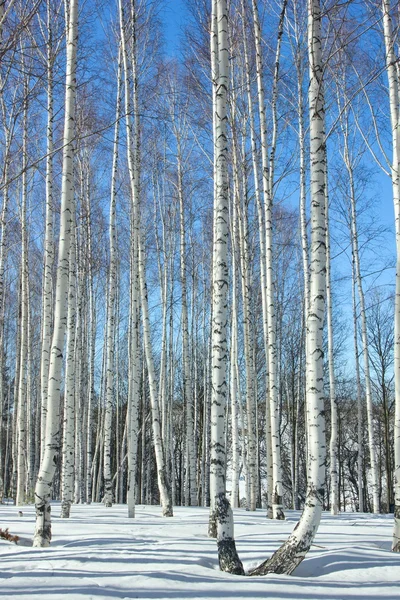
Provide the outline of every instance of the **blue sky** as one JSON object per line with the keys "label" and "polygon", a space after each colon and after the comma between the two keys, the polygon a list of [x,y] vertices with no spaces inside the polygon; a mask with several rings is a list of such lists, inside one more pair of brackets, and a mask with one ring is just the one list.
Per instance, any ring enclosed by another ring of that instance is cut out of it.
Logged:
{"label": "blue sky", "polygon": [[167,54],[170,56],[176,55],[179,49],[180,38],[187,14],[187,9],[184,0],[166,0],[161,11],[161,15],[165,25],[164,28],[164,35],[165,37]]}

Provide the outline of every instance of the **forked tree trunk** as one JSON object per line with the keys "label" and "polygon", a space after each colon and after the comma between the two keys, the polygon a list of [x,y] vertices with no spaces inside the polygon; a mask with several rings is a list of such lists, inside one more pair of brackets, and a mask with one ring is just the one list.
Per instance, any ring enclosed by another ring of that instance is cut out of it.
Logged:
{"label": "forked tree trunk", "polygon": [[34,547],[44,547],[50,544],[51,536],[50,501],[51,489],[59,451],[60,438],[59,431],[60,398],[61,376],[67,313],[69,270],[69,256],[71,229],[73,225],[74,197],[73,155],[74,151],[76,76],[77,30],[78,0],[70,0],[67,33],[66,88],[62,178],[60,233],[57,273],[53,337],[52,341],[48,385],[46,436],[45,449],[35,489],[36,527],[33,543]]}
{"label": "forked tree trunk", "polygon": [[262,575],[273,572],[290,574],[301,563],[309,549],[319,526],[322,510],[324,491],[325,467],[325,433],[323,371],[323,331],[325,312],[325,280],[326,258],[325,207],[325,163],[326,159],[325,146],[322,48],[321,41],[321,16],[319,0],[308,0],[308,44],[310,77],[309,94],[310,136],[311,220],[310,305],[307,316],[307,392],[306,396],[309,433],[309,449],[308,484],[304,510],[299,522],[286,542],[276,551],[272,557],[250,572],[251,575]]}

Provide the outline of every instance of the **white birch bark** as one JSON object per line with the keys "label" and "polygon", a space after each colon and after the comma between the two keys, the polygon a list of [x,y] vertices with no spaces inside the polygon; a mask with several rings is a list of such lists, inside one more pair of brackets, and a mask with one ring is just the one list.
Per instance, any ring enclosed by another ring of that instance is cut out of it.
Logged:
{"label": "white birch bark", "polygon": [[140,297],[142,309],[142,318],[144,345],[147,366],[151,407],[153,438],[157,468],[157,476],[163,513],[165,517],[173,517],[173,509],[171,499],[170,487],[167,475],[165,456],[161,428],[161,417],[159,408],[156,377],[151,345],[150,332],[150,325],[144,259],[141,237],[139,232],[139,269]]}
{"label": "white birch bark", "polygon": [[89,359],[89,366],[88,364],[89,373],[87,395],[87,407],[86,424],[87,428],[86,437],[86,501],[89,505],[92,501],[92,464],[93,455],[92,450],[93,428],[93,410],[95,395],[95,389],[94,385],[95,375],[95,359],[96,323],[96,307],[91,263],[89,262],[88,276],[89,280],[89,334],[89,349],[88,353]]}
{"label": "white birch bark", "polygon": [[371,485],[373,501],[373,510],[376,515],[380,512],[379,501],[379,486],[378,475],[377,454],[375,432],[373,417],[373,407],[372,392],[369,359],[369,354],[367,328],[366,317],[364,292],[362,282],[359,252],[355,191],[353,170],[348,147],[348,138],[347,127],[343,128],[344,138],[344,160],[349,179],[350,209],[350,229],[352,249],[354,259],[355,273],[360,309],[361,331],[362,350],[363,356],[366,399],[369,447],[371,470]]}
{"label": "white birch bark", "polygon": [[54,330],[51,348],[51,355],[49,371],[46,432],[46,445],[35,489],[36,527],[33,545],[37,547],[48,546],[51,539],[50,500],[51,488],[54,475],[59,448],[59,421],[61,374],[65,332],[66,327],[69,273],[69,258],[70,238],[74,205],[73,171],[75,98],[76,92],[77,13],[78,5],[78,0],[70,0],[67,34],[66,92],[65,99],[65,111],[62,180],[60,232],[54,319]]}
{"label": "white birch bark", "polygon": [[[252,355],[253,342],[252,338],[250,260],[248,224],[248,203],[246,191],[247,185],[247,175],[244,168],[242,174],[242,188],[240,184],[239,169],[240,155],[239,157],[238,137],[236,123],[236,94],[232,89],[232,106],[231,110],[232,128],[232,152],[233,174],[233,202],[234,220],[237,225],[236,229],[239,235],[239,257],[241,278],[242,303],[244,339],[244,350],[246,374],[246,405],[247,427],[247,457],[249,493],[248,506],[249,510],[256,510],[257,494],[257,449],[255,429],[256,425],[256,413],[254,385],[255,380],[253,354]],[[245,131],[242,135],[243,156],[244,155]],[[244,198],[243,203],[240,201],[242,189]]]}
{"label": "white birch bark", "polygon": [[[157,385],[155,374],[155,369],[151,346],[148,301],[146,283],[145,260],[139,220],[139,180],[140,172],[139,137],[138,80],[136,58],[136,9],[135,2],[131,0],[131,26],[133,30],[133,40],[131,56],[133,88],[134,92],[133,101],[133,112],[135,120],[135,128],[133,134],[128,110],[126,113],[126,128],[128,163],[132,203],[133,227],[132,238],[137,250],[137,276],[139,282],[143,332],[145,353],[148,373],[152,420],[153,438],[157,467],[157,477],[164,517],[173,516],[173,512],[169,482],[167,476],[165,456],[161,431],[161,417],[159,407]],[[119,5],[121,40],[125,82],[125,107],[131,106],[129,91],[131,82],[126,42],[125,23],[122,4],[120,0]],[[139,311],[137,310],[135,327],[138,328]]]}
{"label": "white birch bark", "polygon": [[189,329],[186,267],[186,242],[183,177],[182,162],[182,152],[180,134],[175,127],[175,135],[177,143],[178,196],[179,200],[180,244],[180,265],[182,304],[182,312],[181,316],[182,324],[182,344],[183,366],[183,382],[184,398],[186,409],[186,434],[188,479],[185,494],[185,504],[193,506],[197,505],[196,467],[195,460],[194,437],[194,417],[193,394],[191,383],[190,352],[189,351]]}
{"label": "white birch bark", "polygon": [[[0,502],[2,502],[5,489],[4,482],[3,468],[5,464],[3,460],[3,445],[4,435],[3,418],[5,394],[3,373],[4,367],[4,312],[5,308],[4,301],[4,267],[6,255],[6,222],[8,198],[7,185],[4,190],[1,215],[0,236]],[[7,178],[7,170],[5,167],[6,176]],[[8,410],[7,418],[10,413]]]}
{"label": "white birch bark", "polygon": [[325,181],[325,217],[326,239],[326,305],[327,323],[328,345],[329,388],[331,413],[330,459],[330,469],[331,495],[330,499],[331,505],[331,515],[337,515],[339,509],[338,486],[338,458],[337,454],[338,432],[338,419],[335,386],[334,357],[333,352],[334,346],[333,333],[332,310],[331,277],[330,231],[329,230],[329,206],[328,183],[327,170],[326,168]]}
{"label": "white birch bark", "polygon": [[71,506],[73,498],[75,463],[75,351],[76,325],[76,270],[75,266],[76,260],[75,223],[74,221],[71,226],[71,230],[69,262],[69,281],[66,354],[64,398],[63,433],[62,456],[61,485],[61,518],[69,518]]}
{"label": "white birch bark", "polygon": [[21,330],[20,341],[20,358],[18,392],[17,435],[17,473],[16,506],[24,505],[26,498],[27,472],[27,458],[26,454],[27,440],[27,393],[28,323],[29,300],[28,295],[28,244],[27,219],[27,175],[26,168],[27,164],[28,112],[28,86],[25,75],[24,88],[23,121],[22,167],[21,227],[21,240],[22,244],[21,259],[21,276],[20,280],[21,292],[21,299],[20,326]]}
{"label": "white birch bark", "polygon": [[[128,425],[128,517],[134,517],[136,478],[139,396],[139,386],[141,371],[139,360],[139,334],[140,312],[139,305],[140,293],[139,270],[139,237],[140,233],[139,224],[139,158],[138,153],[139,135],[138,86],[136,62],[136,11],[135,1],[131,2],[132,33],[133,33],[131,56],[129,56],[127,25],[121,0],[119,6],[120,32],[122,59],[124,75],[124,98],[128,165],[131,196],[131,222],[130,307],[130,355]],[[135,118],[134,131],[132,127],[131,116],[133,110]],[[131,90],[132,82],[134,93],[133,106],[132,108]]]}
{"label": "white birch bark", "polygon": [[[245,167],[242,168],[242,187],[240,187],[239,176],[239,152],[236,137],[233,131],[232,136],[232,145],[234,178],[235,206],[238,215],[239,253],[241,271],[242,303],[244,339],[244,351],[246,371],[246,405],[247,427],[247,464],[249,479],[249,491],[248,506],[249,510],[256,510],[258,491],[257,448],[257,437],[256,432],[257,414],[255,384],[255,367],[253,351],[254,343],[252,308],[251,255],[249,241],[249,201],[247,193],[247,171]],[[242,140],[242,160],[245,161],[246,127],[243,123]],[[243,202],[239,202],[242,194]],[[232,121],[234,116],[234,112],[232,112]]]}
{"label": "white birch bark", "polygon": [[[214,141],[215,163],[215,183],[213,236],[213,272],[212,345],[211,368],[212,393],[211,398],[210,488],[213,495],[211,520],[215,520],[217,527],[217,539],[220,570],[244,575],[242,564],[237,554],[233,534],[233,517],[232,510],[226,496],[226,459],[225,436],[225,415],[227,388],[227,366],[228,360],[227,337],[229,271],[228,266],[228,220],[229,216],[228,189],[227,104],[227,94],[229,81],[228,12],[226,0],[217,0],[214,4],[213,9],[217,25],[217,78],[212,72],[212,80],[215,87],[215,118],[216,124]],[[215,34],[214,23],[211,28],[211,36]]]}
{"label": "white birch bark", "polygon": [[354,255],[352,255],[352,298],[353,320],[353,331],[354,349],[356,378],[357,400],[357,470],[358,488],[359,512],[364,512],[363,470],[364,460],[363,430],[362,415],[362,396],[360,370],[359,360],[358,339],[358,328],[356,294],[356,280]]}
{"label": "white birch bark", "polygon": [[[10,128],[7,123],[5,102],[1,101],[1,106],[4,125],[5,142],[4,155],[4,161],[2,181],[3,186],[4,184],[0,226],[0,503],[2,499],[5,490],[4,481],[7,462],[3,460],[3,432],[3,415],[5,394],[4,383],[4,363],[5,359],[4,344],[5,299],[5,265],[7,250],[6,238],[7,236],[7,214],[9,199],[8,177],[10,158],[11,133]],[[9,420],[9,410],[6,418]],[[6,455],[8,446],[6,442]]]}
{"label": "white birch bark", "polygon": [[231,332],[230,363],[230,389],[231,411],[231,433],[232,455],[231,478],[231,503],[233,508],[239,508],[239,480],[240,458],[239,425],[239,413],[238,404],[240,401],[238,379],[238,331],[237,286],[237,262],[236,258],[237,250],[236,246],[237,232],[237,223],[236,212],[233,208],[232,213],[232,295]]}
{"label": "white birch bark", "polygon": [[252,0],[254,33],[256,52],[256,64],[261,146],[263,182],[263,193],[265,217],[265,260],[266,312],[268,332],[268,383],[270,410],[273,490],[271,499],[273,518],[278,519],[285,519],[282,504],[282,479],[279,406],[278,389],[276,326],[273,267],[273,231],[272,212],[275,156],[277,136],[277,117],[276,113],[279,66],[284,18],[287,1],[283,0],[279,24],[275,61],[272,102],[273,133],[271,151],[268,151],[268,145],[265,106],[265,99],[263,79],[263,69],[260,25],[256,0]]}
{"label": "white birch bark", "polygon": [[386,67],[388,78],[390,106],[390,116],[392,132],[392,160],[391,169],[392,189],[395,217],[396,245],[396,253],[397,257],[396,270],[395,317],[394,325],[395,333],[394,360],[395,395],[394,442],[394,475],[395,497],[393,541],[392,548],[393,552],[400,552],[400,135],[399,86],[399,81],[397,65],[398,59],[395,55],[392,23],[390,12],[391,4],[390,0],[382,0],[383,21],[386,56]]}
{"label": "white birch bark", "polygon": [[53,81],[53,48],[51,2],[47,0],[47,27],[48,37],[46,45],[47,57],[47,121],[46,196],[44,259],[43,291],[42,300],[42,334],[41,367],[40,378],[41,386],[41,459],[44,455],[47,406],[48,380],[53,308],[53,282],[54,246],[53,223],[53,138],[54,116]]}
{"label": "white birch bark", "polygon": [[[116,282],[116,272],[117,268],[116,259],[116,190],[118,163],[119,123],[121,100],[121,84],[122,74],[121,55],[119,51],[118,62],[116,110],[113,149],[113,159],[111,179],[111,188],[109,222],[109,239],[110,257],[108,285],[107,321],[106,356],[106,400],[104,448],[104,478],[105,494],[104,501],[106,507],[111,507],[113,499],[111,473],[111,422],[114,393],[114,372],[115,314]],[[128,508],[129,506],[129,496],[128,498]],[[119,465],[118,459],[116,464]]]}
{"label": "white birch bark", "polygon": [[325,311],[326,234],[325,229],[325,163],[326,159],[325,146],[322,48],[321,39],[321,16],[319,0],[308,0],[308,44],[310,77],[309,92],[310,136],[311,213],[310,307],[307,316],[307,367],[308,371],[307,386],[307,404],[309,435],[309,454],[307,495],[303,512],[299,522],[289,538],[273,556],[251,572],[250,575],[263,575],[269,572],[290,574],[300,564],[310,547],[320,522],[324,492],[325,464],[325,432],[324,409],[323,368],[323,330]]}

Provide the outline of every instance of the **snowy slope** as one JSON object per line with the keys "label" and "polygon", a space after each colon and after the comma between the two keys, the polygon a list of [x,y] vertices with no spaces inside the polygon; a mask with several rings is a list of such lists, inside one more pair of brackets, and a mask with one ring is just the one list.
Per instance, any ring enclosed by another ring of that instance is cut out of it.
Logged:
{"label": "snowy slope", "polygon": [[[194,598],[227,599],[333,600],[371,598],[399,599],[400,595],[400,556],[390,552],[392,517],[345,513],[336,518],[325,514],[312,550],[293,576],[240,577],[222,573],[218,570],[215,541],[206,537],[208,510],[201,508],[176,508],[174,519],[163,519],[158,507],[138,507],[136,520],[128,520],[126,506],[118,505],[106,510],[102,505],[73,506],[70,520],[59,519],[60,505],[53,505],[53,542],[49,549],[34,549],[28,546],[19,546],[0,540],[0,597],[10,599],[73,600],[142,598],[189,599]],[[253,514],[238,509],[235,513],[235,530],[238,550],[246,569],[262,561],[288,536],[300,514],[288,510],[286,522],[267,522],[262,511]],[[24,538],[32,539],[34,528],[34,507],[25,507],[21,518],[15,506],[0,506],[0,527]]]}

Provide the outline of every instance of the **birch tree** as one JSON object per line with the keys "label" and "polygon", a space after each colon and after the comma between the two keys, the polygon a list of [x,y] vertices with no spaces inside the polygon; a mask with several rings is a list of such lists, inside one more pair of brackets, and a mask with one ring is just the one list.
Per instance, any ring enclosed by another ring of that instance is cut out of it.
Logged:
{"label": "birch tree", "polygon": [[253,18],[256,59],[257,85],[261,142],[263,194],[265,215],[265,282],[266,290],[265,294],[268,348],[267,356],[268,362],[268,384],[271,426],[271,454],[273,485],[271,502],[273,519],[284,519],[284,513],[282,507],[282,477],[279,421],[278,381],[277,376],[278,361],[276,335],[276,324],[273,269],[273,231],[272,212],[275,160],[277,137],[277,115],[276,110],[278,87],[279,67],[284,20],[287,1],[283,0],[279,21],[273,84],[272,103],[273,134],[271,152],[268,151],[267,129],[263,77],[263,67],[261,43],[261,31],[256,0],[252,0]]}
{"label": "birch tree", "polygon": [[53,151],[54,143],[53,139],[54,119],[54,64],[53,31],[51,0],[47,0],[46,6],[47,12],[46,30],[48,37],[46,41],[47,85],[47,122],[46,197],[44,254],[44,268],[42,302],[42,329],[41,384],[41,458],[44,453],[47,409],[48,377],[50,354],[51,334],[53,307],[53,266],[54,262],[53,205]]}
{"label": "birch tree", "polygon": [[[27,478],[26,467],[27,425],[27,389],[28,367],[28,314],[29,310],[28,265],[28,248],[27,213],[28,190],[26,169],[27,161],[28,121],[28,86],[27,75],[25,75],[23,90],[23,113],[22,178],[21,219],[21,239],[22,243],[20,284],[21,290],[21,298],[20,325],[21,329],[20,346],[20,357],[18,391],[17,418],[17,477],[16,504],[20,506],[25,503],[25,498]],[[23,59],[23,67],[25,67],[25,60]]]}
{"label": "birch tree", "polygon": [[217,527],[217,539],[220,569],[238,574],[244,573],[242,564],[237,554],[233,533],[233,517],[232,510],[226,496],[225,469],[226,465],[225,430],[225,413],[227,389],[227,364],[228,360],[227,335],[229,273],[228,264],[228,217],[229,213],[228,196],[227,100],[229,77],[228,13],[226,0],[213,0],[211,35],[216,38],[216,70],[212,74],[212,80],[215,87],[215,134],[214,141],[215,163],[215,182],[213,238],[213,291],[211,376],[212,380],[211,411],[211,436],[210,451],[211,455],[210,478],[211,493],[213,497],[211,518],[215,520]]}
{"label": "birch tree", "polygon": [[61,518],[69,518],[73,495],[75,467],[75,402],[76,390],[75,379],[76,373],[75,369],[76,317],[76,250],[75,227],[75,214],[72,218],[69,259],[69,280],[68,303],[66,357],[64,399],[63,429],[62,462],[61,509]]}
{"label": "birch tree", "polygon": [[60,235],[56,283],[54,322],[54,330],[51,348],[51,356],[49,369],[46,430],[46,444],[35,490],[36,526],[33,544],[36,548],[50,545],[51,536],[50,503],[51,488],[55,470],[57,457],[59,452],[59,421],[61,376],[65,331],[66,327],[69,273],[69,256],[71,229],[73,223],[74,199],[73,173],[74,137],[74,126],[76,83],[77,24],[78,6],[77,0],[70,0],[67,23],[67,50],[65,108],[62,179]]}
{"label": "birch tree", "polygon": [[391,548],[395,552],[400,552],[400,135],[399,82],[398,62],[396,57],[391,16],[391,0],[382,0],[382,6],[386,60],[386,68],[388,79],[390,107],[390,118],[392,134],[392,158],[390,169],[395,218],[396,246],[397,261],[396,268],[395,320],[394,324],[395,336],[394,353],[395,399],[394,444],[395,463],[394,468],[395,498],[393,543]]}
{"label": "birch tree", "polygon": [[321,10],[319,0],[308,0],[308,48],[310,81],[309,88],[310,152],[311,234],[310,279],[310,305],[307,315],[307,388],[306,397],[308,418],[309,448],[308,477],[307,493],[303,512],[299,522],[286,542],[274,553],[272,557],[250,572],[251,575],[263,575],[269,573],[292,573],[304,558],[310,547],[318,528],[322,512],[324,489],[325,467],[325,434],[323,372],[323,330],[325,311],[326,236],[325,227],[325,170],[326,166],[325,139],[325,113],[323,87],[323,71],[321,25]]}

